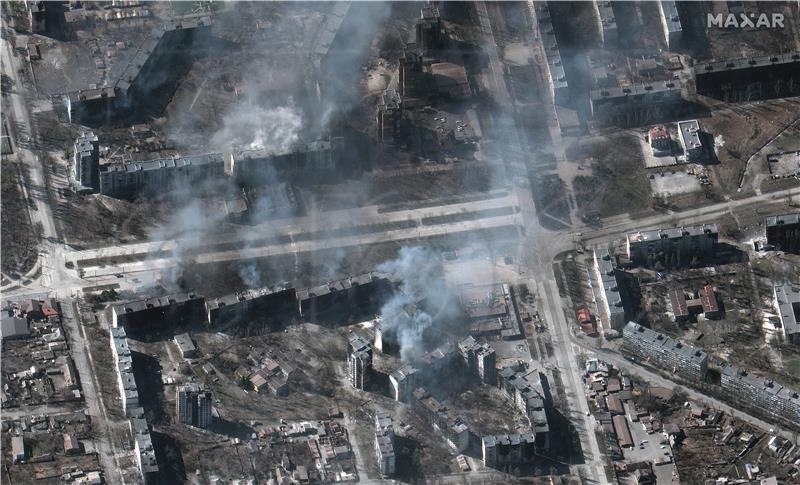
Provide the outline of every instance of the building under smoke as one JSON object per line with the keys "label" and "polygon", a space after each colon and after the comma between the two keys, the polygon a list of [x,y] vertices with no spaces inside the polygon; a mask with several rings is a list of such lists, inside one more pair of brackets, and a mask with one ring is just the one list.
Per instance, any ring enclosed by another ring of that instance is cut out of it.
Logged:
{"label": "building under smoke", "polygon": [[393,286],[385,273],[372,272],[331,282],[315,287],[299,290],[298,296],[302,318],[306,321],[313,322],[323,322],[331,324],[341,324],[367,318],[371,318],[378,314],[385,301],[393,293]]}
{"label": "building under smoke", "polygon": [[760,57],[734,59],[698,64],[694,67],[696,89],[698,94],[715,98],[728,102],[746,102],[755,100],[787,97],[800,95],[800,53],[777,54]]}
{"label": "building under smoke", "polygon": [[766,234],[767,244],[772,246],[778,250],[796,254],[800,254],[800,213],[788,214],[772,216],[766,218]]}
{"label": "building under smoke", "polygon": [[[296,180],[303,177],[312,178],[332,176],[340,169],[344,142],[341,137],[293,146],[287,153],[276,154],[264,149],[192,155],[141,161],[129,161],[107,164],[92,163],[88,173],[81,172],[81,184],[86,179],[96,183],[92,187],[101,194],[121,198],[132,197],[138,194],[156,194],[180,188],[230,180],[237,186],[251,187],[274,183],[277,174],[288,180]],[[79,138],[75,146],[75,161],[82,160],[86,142]]]}
{"label": "building under smoke", "polygon": [[561,55],[552,22],[552,19],[547,2],[528,2],[529,5],[533,5],[531,12],[537,23],[539,33],[547,61],[547,75],[548,86],[552,99],[558,104],[562,104],[569,100],[569,87]]}
{"label": "building under smoke", "polygon": [[373,357],[372,348],[368,341],[356,334],[351,334],[348,339],[348,377],[352,386],[358,389],[366,390],[369,384],[372,373]]}
{"label": "building under smoke", "polygon": [[123,327],[129,331],[146,331],[155,330],[159,331],[179,325],[189,325],[204,322],[206,317],[205,298],[192,293],[180,293],[176,294],[112,305],[108,309],[112,327]]}
{"label": "building under smoke", "polygon": [[263,322],[271,326],[292,323],[299,319],[299,302],[296,290],[292,288],[282,288],[274,289],[265,287],[257,289],[251,289],[215,298],[210,298],[206,300],[207,322],[213,327],[235,327],[249,324],[254,321]]}
{"label": "building under smoke", "polygon": [[65,104],[70,121],[85,120],[107,122],[130,115],[133,111],[149,104],[150,99],[164,97],[164,91],[169,84],[175,82],[183,67],[187,66],[190,59],[192,50],[208,40],[211,34],[211,17],[197,17],[188,19],[170,20],[155,28],[139,48],[118,79],[114,80],[106,86],[66,93],[61,96]]}
{"label": "building under smoke", "polygon": [[616,19],[613,10],[612,1],[594,0],[593,4],[598,16],[599,28],[602,40],[603,47],[607,49],[616,49],[619,42],[619,36]]}

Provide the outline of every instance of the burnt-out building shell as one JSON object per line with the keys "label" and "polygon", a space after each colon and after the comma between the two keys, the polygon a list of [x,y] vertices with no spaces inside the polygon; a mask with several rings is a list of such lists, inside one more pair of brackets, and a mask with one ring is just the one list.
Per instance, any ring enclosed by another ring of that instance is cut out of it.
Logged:
{"label": "burnt-out building shell", "polygon": [[258,321],[273,325],[281,325],[294,322],[299,318],[297,292],[294,288],[277,289],[261,288],[234,293],[207,300],[206,304],[207,320],[212,327],[225,327],[233,325],[249,324],[254,321]]}
{"label": "burnt-out building shell", "polygon": [[312,322],[325,322],[331,324],[341,324],[358,319],[370,318],[378,314],[385,301],[392,293],[392,284],[386,275],[374,272],[355,276],[298,291],[298,296],[301,316],[304,320]]}
{"label": "burnt-out building shell", "polygon": [[113,327],[123,327],[130,332],[139,331],[159,331],[177,326],[196,324],[205,321],[205,298],[190,292],[150,298],[109,306],[109,318]]}

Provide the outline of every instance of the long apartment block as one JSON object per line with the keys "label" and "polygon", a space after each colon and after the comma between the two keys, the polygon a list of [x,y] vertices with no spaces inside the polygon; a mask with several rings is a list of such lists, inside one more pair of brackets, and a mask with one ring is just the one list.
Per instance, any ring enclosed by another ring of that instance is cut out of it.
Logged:
{"label": "long apartment block", "polygon": [[654,366],[664,369],[684,379],[695,381],[704,381],[707,373],[708,357],[706,352],[667,336],[632,322],[628,322],[623,331],[623,352],[643,360]]}

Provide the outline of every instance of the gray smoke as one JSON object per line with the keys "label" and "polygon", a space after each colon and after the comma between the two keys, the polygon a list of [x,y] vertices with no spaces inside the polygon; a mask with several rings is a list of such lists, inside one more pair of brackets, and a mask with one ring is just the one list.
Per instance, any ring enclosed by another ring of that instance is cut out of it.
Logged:
{"label": "gray smoke", "polygon": [[268,108],[244,102],[236,105],[230,109],[223,119],[222,128],[212,135],[210,144],[218,150],[251,149],[264,149],[271,153],[278,154],[287,152],[298,142],[300,133],[303,128],[303,118],[300,112],[292,106]]}
{"label": "gray smoke", "polygon": [[[425,353],[425,334],[438,322],[438,318],[448,305],[448,289],[442,277],[441,263],[437,254],[425,247],[416,246],[401,248],[396,259],[380,264],[377,270],[392,273],[401,280],[400,290],[381,308],[381,329],[395,335],[399,346],[401,360],[410,362]],[[417,303],[425,299],[425,309]]]}

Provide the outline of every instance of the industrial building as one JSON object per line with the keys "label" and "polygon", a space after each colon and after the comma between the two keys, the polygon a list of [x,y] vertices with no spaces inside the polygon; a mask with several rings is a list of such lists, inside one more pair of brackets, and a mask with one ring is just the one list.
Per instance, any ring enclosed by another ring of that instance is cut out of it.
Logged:
{"label": "industrial building", "polygon": [[368,386],[372,372],[373,356],[372,347],[367,340],[356,334],[350,334],[348,341],[348,377],[352,385],[357,389],[366,390]]}
{"label": "industrial building", "polygon": [[375,448],[378,461],[380,476],[387,477],[395,474],[396,468],[395,436],[393,426],[393,421],[390,416],[380,411],[376,411],[375,420]]}
{"label": "industrial building", "polygon": [[83,189],[97,191],[99,190],[99,146],[98,137],[90,131],[84,133],[75,140],[73,153],[74,175],[75,180]]}
{"label": "industrial building", "polygon": [[150,298],[109,306],[110,318],[113,327],[123,327],[129,331],[137,331],[160,330],[178,325],[196,324],[205,321],[206,312],[205,303],[205,298],[191,293],[181,293],[160,297]]}
{"label": "industrial building", "polygon": [[176,418],[180,423],[200,428],[208,428],[212,422],[212,394],[210,389],[201,386],[195,383],[192,383],[176,387]]}
{"label": "industrial building", "polygon": [[690,321],[701,313],[705,319],[716,319],[721,318],[722,312],[718,303],[716,295],[711,285],[705,285],[688,297],[686,291],[682,289],[673,289],[668,292],[669,303],[673,316],[674,321],[679,322],[683,322]]}
{"label": "industrial building", "polygon": [[743,404],[765,415],[779,420],[791,426],[795,429],[800,429],[800,395],[797,390],[782,385],[772,380],[756,376],[740,368],[730,365],[722,365],[720,371],[720,384],[723,395],[730,401]]}
{"label": "industrial building", "polygon": [[601,318],[609,329],[620,331],[626,323],[626,315],[617,275],[617,271],[614,266],[611,256],[606,248],[600,248],[595,250],[593,255],[595,275],[599,285],[599,293],[595,296],[601,311]]}
{"label": "industrial building", "polygon": [[485,467],[500,467],[506,465],[515,465],[528,463],[532,463],[535,459],[535,436],[531,433],[516,433],[512,434],[506,434],[483,436],[481,445],[482,451],[482,459]]}
{"label": "industrial building", "polygon": [[649,268],[653,268],[658,264],[668,268],[695,266],[707,259],[714,256],[718,241],[718,230],[716,224],[693,225],[677,228],[643,231],[627,234],[627,251],[629,259],[634,265]]}
{"label": "industrial building", "polygon": [[428,423],[434,430],[441,434],[448,446],[457,452],[462,452],[468,449],[471,443],[476,439],[474,434],[464,422],[457,416],[449,408],[438,401],[423,388],[416,388],[412,394],[411,405]]}
{"label": "industrial building", "polygon": [[788,214],[772,216],[766,218],[766,232],[767,244],[772,246],[778,250],[796,254],[800,254],[800,213]]}
{"label": "industrial building", "polygon": [[219,297],[206,299],[206,319],[212,327],[218,328],[245,323],[252,321],[262,321],[268,323],[286,324],[296,321],[299,317],[299,302],[296,290],[292,288],[264,288],[250,289]]}
{"label": "industrial building", "polygon": [[705,380],[708,368],[708,356],[705,352],[630,321],[623,330],[623,343],[622,350],[627,356],[631,356],[668,371],[684,379],[697,382],[701,382]]}
{"label": "industrial building", "polygon": [[774,303],[780,323],[784,342],[796,345],[800,345],[800,289],[795,285],[788,285],[776,286],[773,288],[774,296]]}
{"label": "industrial building", "polygon": [[494,349],[486,343],[480,344],[471,336],[470,336],[458,343],[458,350],[468,369],[485,384],[492,385],[496,385],[496,355]]}
{"label": "industrial building", "polygon": [[547,62],[548,74],[547,79],[550,92],[552,98],[556,104],[562,104],[569,100],[569,87],[561,55],[552,22],[552,18],[548,7],[547,2],[529,2],[528,5],[532,5],[531,15],[535,19],[538,26],[539,35],[544,49]]}
{"label": "industrial building", "polygon": [[161,94],[191,57],[189,52],[211,37],[211,20],[209,16],[167,21],[153,30],[138,49],[136,53],[118,79],[112,80],[106,86],[66,93],[61,96],[66,108],[70,121],[83,120],[93,120],[105,122],[125,116],[147,104],[148,100]]}
{"label": "industrial building", "polygon": [[[165,158],[142,161],[124,161],[119,163],[94,165],[92,169],[97,171],[88,178],[99,181],[95,188],[100,194],[121,198],[131,197],[140,193],[150,194],[168,191],[181,187],[187,187],[203,182],[221,181],[229,178],[239,185],[256,186],[274,182],[276,173],[291,178],[332,176],[340,170],[344,142],[341,137],[295,145],[287,153],[275,154],[265,149],[245,150],[226,153],[212,153]],[[79,153],[76,141],[76,160]]]}
{"label": "industrial building", "polygon": [[677,7],[677,2],[670,0],[660,0],[658,4],[659,17],[664,31],[664,37],[666,44],[669,49],[674,49],[679,45],[683,35],[683,31]]}
{"label": "industrial building", "polygon": [[678,130],[682,148],[687,162],[695,162],[699,161],[703,158],[704,152],[702,141],[700,137],[700,128],[697,120],[691,120],[678,122]]}
{"label": "industrial building", "polygon": [[698,94],[715,98],[728,102],[745,102],[755,100],[796,96],[800,91],[800,53],[795,52],[758,57],[733,59],[697,64],[694,68],[696,89]]}
{"label": "industrial building", "polygon": [[619,37],[616,19],[613,10],[611,1],[595,0],[593,3],[598,15],[599,26],[603,47],[606,49],[614,49],[618,47],[619,41]]}
{"label": "industrial building", "polygon": [[672,117],[680,111],[680,106],[683,100],[681,86],[667,80],[643,84],[636,84],[624,87],[611,87],[594,89],[590,91],[590,108],[592,118],[597,122],[603,124],[612,124],[624,127],[643,125],[653,121]]}
{"label": "industrial building", "polygon": [[459,297],[462,308],[468,320],[468,334],[477,337],[499,337],[505,340],[514,340],[522,337],[521,323],[514,299],[513,289],[507,284],[478,285],[466,284],[459,287]]}
{"label": "industrial building", "polygon": [[385,274],[373,272],[334,281],[315,287],[299,290],[297,295],[299,302],[301,315],[305,321],[314,322],[324,322],[335,324],[350,322],[357,318],[370,318],[377,314],[394,288]]}

